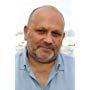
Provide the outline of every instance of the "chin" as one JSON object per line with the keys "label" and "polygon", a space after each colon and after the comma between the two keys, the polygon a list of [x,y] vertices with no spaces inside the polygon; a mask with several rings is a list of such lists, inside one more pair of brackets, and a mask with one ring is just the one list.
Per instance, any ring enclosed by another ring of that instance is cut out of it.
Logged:
{"label": "chin", "polygon": [[56,56],[54,51],[53,50],[48,53],[47,51],[47,53],[45,52],[40,48],[41,49],[37,49],[35,55],[36,57],[34,58],[38,58],[36,60],[41,63],[46,63],[54,61]]}
{"label": "chin", "polygon": [[52,54],[46,57],[45,56],[37,55],[38,59],[39,62],[42,63],[49,63],[55,60],[54,55],[55,54]]}

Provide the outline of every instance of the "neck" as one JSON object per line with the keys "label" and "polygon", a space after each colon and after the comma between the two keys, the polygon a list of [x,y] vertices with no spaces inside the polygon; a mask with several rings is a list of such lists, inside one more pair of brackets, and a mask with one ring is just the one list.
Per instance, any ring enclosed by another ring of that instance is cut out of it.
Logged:
{"label": "neck", "polygon": [[50,72],[52,68],[55,63],[55,60],[51,61],[53,62],[46,63],[42,63],[33,59],[30,55],[28,58],[29,62],[29,63],[31,67],[34,72],[48,72],[49,73]]}
{"label": "neck", "polygon": [[38,81],[41,86],[45,86],[47,84],[50,72],[51,72],[52,68],[55,63],[55,60],[51,62],[47,63],[41,63],[35,60],[30,56],[28,58],[30,66],[31,67],[34,74]]}

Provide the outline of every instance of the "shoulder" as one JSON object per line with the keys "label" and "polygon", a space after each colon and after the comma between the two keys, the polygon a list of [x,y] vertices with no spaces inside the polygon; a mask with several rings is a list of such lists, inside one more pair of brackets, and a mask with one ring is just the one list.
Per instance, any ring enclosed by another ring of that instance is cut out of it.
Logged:
{"label": "shoulder", "polygon": [[64,69],[67,76],[69,77],[69,76],[73,78],[71,79],[74,79],[75,69],[75,60],[74,56],[64,55],[66,54],[61,54],[61,56],[63,60]]}
{"label": "shoulder", "polygon": [[65,54],[61,54],[61,56],[63,63],[64,69],[67,73],[70,72],[68,73],[72,72],[70,73],[74,74],[75,68],[75,60],[74,56],[67,55]]}
{"label": "shoulder", "polygon": [[16,60],[24,57],[26,52],[24,51],[26,50],[17,50],[15,56],[15,58]]}
{"label": "shoulder", "polygon": [[16,51],[15,58],[15,66],[18,67],[21,65],[24,59],[24,53],[26,53],[22,50],[18,51]]}
{"label": "shoulder", "polygon": [[17,50],[15,54],[15,58],[16,58],[22,55],[23,54],[23,50]]}
{"label": "shoulder", "polygon": [[75,61],[75,57],[73,56],[68,55],[64,54],[61,54],[62,60],[63,58],[64,63],[69,63],[73,64]]}
{"label": "shoulder", "polygon": [[[64,73],[66,79],[68,84],[70,87],[71,88],[75,87],[74,86],[74,83],[75,79],[74,81],[75,77],[75,60],[74,56],[64,55],[66,54],[61,54],[61,56],[63,59]],[[70,88],[70,90],[71,90],[71,89]]]}

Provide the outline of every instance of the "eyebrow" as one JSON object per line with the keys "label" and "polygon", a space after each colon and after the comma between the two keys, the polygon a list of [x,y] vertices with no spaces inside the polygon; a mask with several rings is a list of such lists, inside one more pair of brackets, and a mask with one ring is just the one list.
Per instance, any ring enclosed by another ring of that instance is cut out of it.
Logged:
{"label": "eyebrow", "polygon": [[39,28],[43,29],[48,30],[48,28],[43,26],[39,27]]}
{"label": "eyebrow", "polygon": [[[48,28],[44,27],[37,27],[37,29],[41,29],[48,30]],[[54,29],[51,31],[59,31],[59,29]]]}
{"label": "eyebrow", "polygon": [[[41,26],[42,27],[38,27],[34,30],[40,29],[41,30],[42,29],[46,31],[48,31],[48,28]],[[57,29],[52,29],[52,32],[55,31],[59,33],[63,33],[63,30]]]}

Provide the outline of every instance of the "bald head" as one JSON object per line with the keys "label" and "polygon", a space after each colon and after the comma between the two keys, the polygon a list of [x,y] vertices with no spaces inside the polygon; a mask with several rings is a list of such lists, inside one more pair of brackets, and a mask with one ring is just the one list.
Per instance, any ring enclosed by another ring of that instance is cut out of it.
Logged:
{"label": "bald head", "polygon": [[[46,18],[50,17],[51,13],[53,15],[53,19],[54,18],[58,17],[59,20],[63,26],[64,29],[64,24],[65,24],[63,15],[62,14],[58,9],[54,7],[49,5],[44,5],[46,6],[39,7],[33,10],[29,18],[27,26],[30,27],[31,27],[38,18],[39,16],[43,22],[44,18],[43,20],[42,15],[48,17]],[[52,20],[52,17],[51,18]]]}

